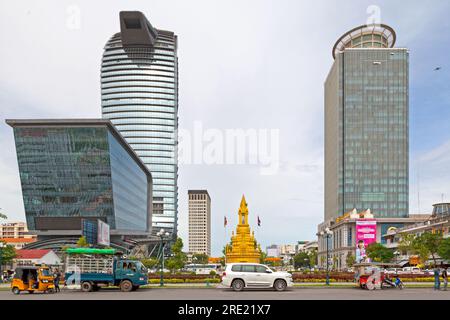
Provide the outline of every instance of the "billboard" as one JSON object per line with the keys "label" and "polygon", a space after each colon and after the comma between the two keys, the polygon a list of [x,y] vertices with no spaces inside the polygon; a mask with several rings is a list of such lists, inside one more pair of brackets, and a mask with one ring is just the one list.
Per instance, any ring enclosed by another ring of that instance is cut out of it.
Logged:
{"label": "billboard", "polygon": [[356,222],[356,244],[358,244],[361,239],[364,243],[365,248],[366,247],[370,244],[374,242],[376,242],[376,228],[377,224],[375,219],[358,219]]}
{"label": "billboard", "polygon": [[109,246],[110,244],[110,228],[108,224],[99,219],[98,221],[97,232],[97,244],[100,245]]}

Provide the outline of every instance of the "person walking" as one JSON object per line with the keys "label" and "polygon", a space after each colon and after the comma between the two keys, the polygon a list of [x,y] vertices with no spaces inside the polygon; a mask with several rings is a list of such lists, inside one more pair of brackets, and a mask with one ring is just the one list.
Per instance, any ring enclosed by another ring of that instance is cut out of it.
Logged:
{"label": "person walking", "polygon": [[54,280],[55,292],[60,292],[59,281],[60,283],[61,275],[58,269],[57,268],[54,274]]}
{"label": "person walking", "polygon": [[446,268],[443,268],[442,272],[443,284],[443,290],[446,291],[447,291],[448,281],[448,273]]}
{"label": "person walking", "polygon": [[440,270],[435,264],[434,273],[434,290],[440,290]]}

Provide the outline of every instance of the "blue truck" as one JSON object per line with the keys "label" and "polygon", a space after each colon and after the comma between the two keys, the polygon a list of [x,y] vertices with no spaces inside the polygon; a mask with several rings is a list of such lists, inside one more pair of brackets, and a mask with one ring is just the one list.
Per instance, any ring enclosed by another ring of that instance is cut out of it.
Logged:
{"label": "blue truck", "polygon": [[110,286],[116,286],[120,287],[121,291],[126,292],[137,290],[140,286],[148,283],[148,270],[140,261],[124,259],[117,255],[116,249],[77,248],[66,249],[65,272],[65,281],[66,285],[70,285],[74,284],[79,285],[82,291],[87,292],[98,291],[101,287]]}

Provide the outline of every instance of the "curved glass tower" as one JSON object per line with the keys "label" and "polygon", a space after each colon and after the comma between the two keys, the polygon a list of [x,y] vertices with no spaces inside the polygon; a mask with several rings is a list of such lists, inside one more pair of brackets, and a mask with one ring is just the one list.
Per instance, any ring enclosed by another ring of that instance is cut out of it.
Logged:
{"label": "curved glass tower", "polygon": [[152,234],[156,234],[162,227],[176,237],[177,229],[177,170],[178,84],[177,37],[173,32],[160,30],[153,27],[141,12],[129,11],[120,13],[121,32],[112,36],[105,46],[102,61],[101,75],[102,117],[111,121],[152,173],[154,186],[153,191],[153,207]]}
{"label": "curved glass tower", "polygon": [[403,218],[409,216],[409,54],[408,49],[395,47],[396,33],[392,28],[386,25],[365,25],[353,29],[343,35],[334,45],[332,53],[335,60],[325,83],[325,221],[332,220],[356,208],[359,212],[370,208],[376,218]]}

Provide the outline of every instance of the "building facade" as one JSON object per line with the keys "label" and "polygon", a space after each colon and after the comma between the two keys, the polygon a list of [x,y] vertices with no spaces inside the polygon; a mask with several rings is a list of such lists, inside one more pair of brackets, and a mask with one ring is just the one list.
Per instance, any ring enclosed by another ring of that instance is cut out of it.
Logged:
{"label": "building facade", "polygon": [[141,12],[127,11],[120,13],[120,33],[114,34],[106,44],[104,50],[101,69],[101,83],[102,117],[111,121],[151,172],[153,177],[153,230],[155,235],[162,228],[170,233],[175,237],[177,233],[178,191],[177,185],[178,171],[177,157],[178,99],[178,75],[177,36],[172,32],[154,28]]}
{"label": "building facade", "polygon": [[[152,207],[152,176],[145,165],[108,120],[78,120],[9,120],[5,121],[14,129],[15,142],[27,225],[31,233],[37,234],[40,241],[54,241],[58,238],[71,237],[76,240],[81,236],[82,219],[99,219],[110,225],[112,242],[121,243],[124,237],[148,237],[151,231]],[[61,245],[67,244],[64,240]]]}
{"label": "building facade", "polygon": [[[318,238],[318,263],[321,268],[326,268],[327,254],[328,256],[329,267],[338,270],[344,270],[351,267],[348,263],[347,257],[351,256],[355,258],[358,239],[358,234],[357,226],[360,222],[369,221],[373,221],[376,227],[373,241],[389,247],[386,239],[383,235],[387,233],[389,229],[407,227],[427,220],[431,216],[426,214],[419,214],[411,215],[407,218],[376,218],[371,214],[369,210],[358,213],[354,210],[332,221],[319,225],[317,234]],[[324,232],[327,227],[332,232],[328,238]]]}
{"label": "building facade", "polygon": [[0,224],[0,241],[2,241],[9,245],[13,246],[16,249],[21,249],[26,245],[32,243],[36,241],[36,235],[29,234],[28,229],[25,222],[11,222],[7,223]]}
{"label": "building facade", "polygon": [[207,191],[208,190],[188,190],[189,228],[189,253],[211,255],[211,199]]}
{"label": "building facade", "polygon": [[333,56],[335,60],[325,83],[325,221],[334,219],[346,212],[356,209],[360,211],[370,208],[376,218],[400,218],[408,217],[409,185],[409,126],[408,119],[409,97],[409,54],[406,48],[394,48],[396,35],[393,29],[385,25],[376,26],[370,25],[356,28],[343,35],[337,42],[333,49]]}

